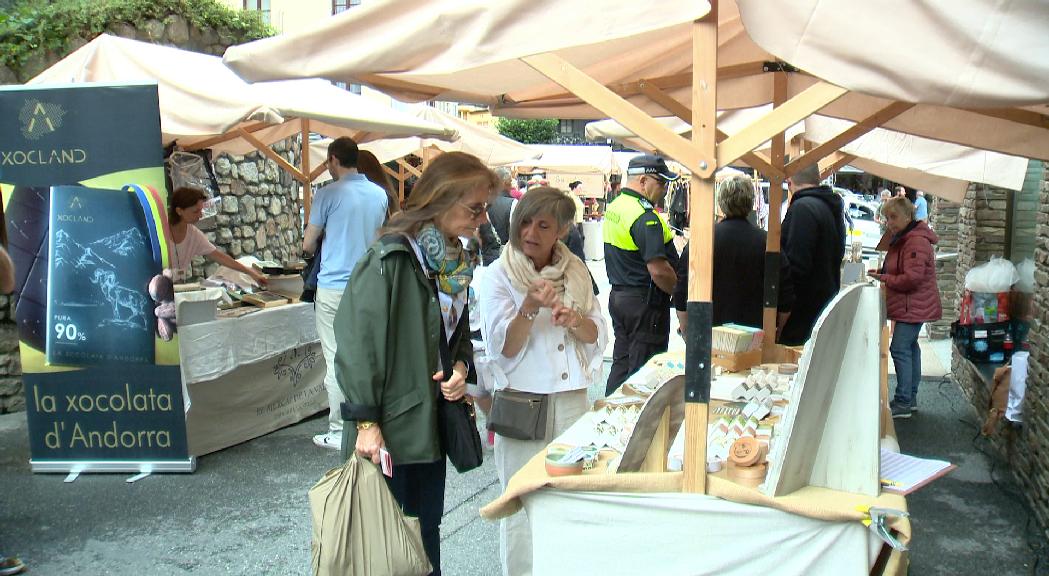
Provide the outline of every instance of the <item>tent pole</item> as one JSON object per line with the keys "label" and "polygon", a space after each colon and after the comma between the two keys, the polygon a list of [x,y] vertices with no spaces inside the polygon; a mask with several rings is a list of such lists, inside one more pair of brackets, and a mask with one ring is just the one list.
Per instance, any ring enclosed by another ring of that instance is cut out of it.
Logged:
{"label": "tent pole", "polygon": [[301,133],[300,153],[301,161],[301,169],[303,174],[308,175],[307,179],[303,184],[303,194],[304,214],[306,222],[309,222],[312,198],[312,183],[313,179],[310,167],[310,120],[306,118],[300,119]]}
{"label": "tent pole", "polygon": [[[776,344],[777,312],[781,255],[780,251],[781,237],[781,211],[783,195],[782,184],[784,180],[783,173],[785,158],[785,133],[781,132],[772,138],[772,154],[771,163],[781,171],[778,175],[767,174],[770,184],[764,279],[763,341],[762,350],[763,361],[772,362],[778,359]],[[773,72],[773,103],[777,108],[786,100],[787,90],[787,79],[785,71]]]}
{"label": "tent pole", "polygon": [[405,185],[407,177],[403,161],[398,160],[398,187],[399,203],[403,206],[405,198]]}
{"label": "tent pole", "polygon": [[706,493],[706,481],[708,409],[711,382],[713,229],[716,158],[718,13],[718,1],[711,0],[711,11],[702,19],[693,23],[692,30],[693,77],[692,82],[692,144],[699,152],[700,161],[708,171],[705,176],[694,171],[691,178],[690,217],[691,238],[687,314],[689,319],[686,338],[685,435],[683,491],[694,493]]}

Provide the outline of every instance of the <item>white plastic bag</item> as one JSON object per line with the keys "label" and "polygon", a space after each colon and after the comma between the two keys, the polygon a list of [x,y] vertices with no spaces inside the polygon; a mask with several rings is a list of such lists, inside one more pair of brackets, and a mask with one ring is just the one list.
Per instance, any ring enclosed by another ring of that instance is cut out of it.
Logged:
{"label": "white plastic bag", "polygon": [[1032,258],[1026,258],[1016,267],[1019,279],[1016,284],[1016,289],[1021,292],[1029,294],[1033,294],[1035,290],[1035,280],[1034,276],[1035,266]]}
{"label": "white plastic bag", "polygon": [[966,274],[965,283],[965,288],[973,292],[991,293],[1006,292],[1020,279],[1015,266],[1008,260],[993,256],[990,261],[972,269]]}

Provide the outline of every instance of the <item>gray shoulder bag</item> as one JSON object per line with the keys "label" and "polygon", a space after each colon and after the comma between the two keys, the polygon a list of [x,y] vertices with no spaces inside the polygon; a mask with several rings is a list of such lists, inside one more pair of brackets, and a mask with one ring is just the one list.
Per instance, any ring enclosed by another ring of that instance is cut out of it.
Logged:
{"label": "gray shoulder bag", "polygon": [[505,437],[520,440],[540,440],[545,438],[548,407],[548,395],[513,390],[509,388],[495,391],[491,413],[488,418],[487,429]]}

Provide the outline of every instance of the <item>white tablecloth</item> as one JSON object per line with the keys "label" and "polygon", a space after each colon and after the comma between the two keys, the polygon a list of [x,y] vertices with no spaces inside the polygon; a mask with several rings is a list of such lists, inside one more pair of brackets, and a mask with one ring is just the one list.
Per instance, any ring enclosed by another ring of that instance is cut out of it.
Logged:
{"label": "white tablecloth", "polygon": [[199,456],[252,439],[297,422],[327,408],[327,398],[323,383],[325,366],[316,330],[313,304],[303,303],[261,310],[241,317],[179,327],[180,352],[184,385],[188,392],[187,438],[191,455]]}
{"label": "white tablecloth", "polygon": [[860,522],[828,522],[788,513],[772,508],[735,503],[711,496],[676,493],[642,494],[575,492],[545,489],[523,496],[533,534],[533,572],[535,576],[568,574],[633,575],[637,574],[747,576],[772,573],[778,576],[867,575],[883,542]]}
{"label": "white tablecloth", "polygon": [[313,303],[299,303],[261,310],[239,318],[223,319],[178,328],[183,382],[188,384],[215,379],[232,371],[239,366],[271,358],[285,351],[320,341],[315,326]]}

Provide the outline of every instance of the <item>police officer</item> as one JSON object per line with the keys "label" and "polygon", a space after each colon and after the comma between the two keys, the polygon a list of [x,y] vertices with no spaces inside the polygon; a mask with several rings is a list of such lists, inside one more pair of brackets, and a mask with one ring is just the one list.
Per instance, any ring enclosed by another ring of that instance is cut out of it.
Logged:
{"label": "police officer", "polygon": [[640,155],[629,161],[627,172],[628,181],[621,194],[607,206],[603,224],[606,272],[612,287],[609,299],[609,309],[615,336],[612,366],[606,386],[606,395],[610,394],[653,355],[667,350],[670,330],[670,298],[676,282],[675,268],[678,258],[671,229],[663,216],[655,211],[654,206],[663,202],[669,182],[676,180],[678,175],[670,171],[663,158],[652,155]]}

